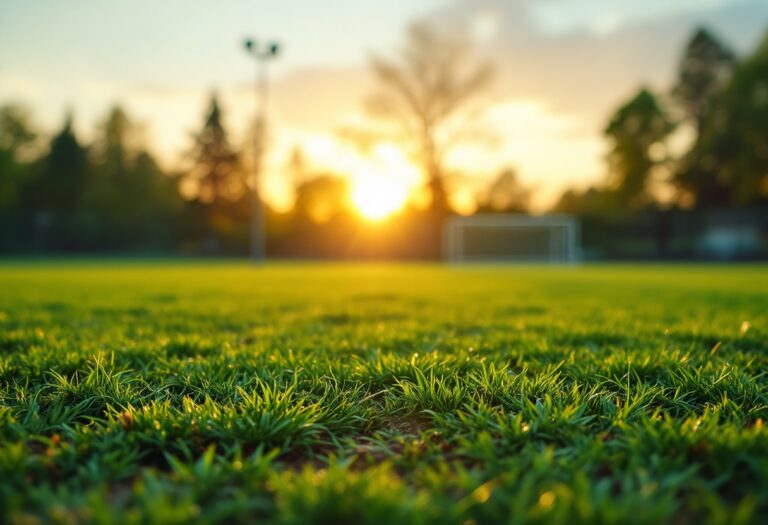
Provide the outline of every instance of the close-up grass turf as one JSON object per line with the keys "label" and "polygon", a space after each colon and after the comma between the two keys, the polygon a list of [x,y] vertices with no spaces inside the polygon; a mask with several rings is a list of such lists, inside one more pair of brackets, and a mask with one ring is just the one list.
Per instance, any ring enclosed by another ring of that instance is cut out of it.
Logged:
{"label": "close-up grass turf", "polygon": [[448,523],[764,523],[768,510],[768,270],[762,266],[652,266],[504,267],[360,264],[292,264],[87,262],[6,263],[0,267],[0,512],[7,523]]}

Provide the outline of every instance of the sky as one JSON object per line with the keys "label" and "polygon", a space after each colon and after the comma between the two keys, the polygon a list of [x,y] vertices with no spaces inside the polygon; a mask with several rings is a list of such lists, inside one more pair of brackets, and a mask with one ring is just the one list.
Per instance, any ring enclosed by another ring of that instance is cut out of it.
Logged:
{"label": "sky", "polygon": [[53,133],[61,124],[67,110],[74,111],[77,131],[87,141],[111,104],[120,103],[141,127],[147,147],[168,167],[179,165],[190,146],[191,134],[201,126],[212,90],[219,93],[234,143],[246,145],[246,131],[254,114],[254,65],[241,48],[244,36],[279,40],[284,50],[270,67],[272,97],[269,112],[271,126],[270,151],[262,183],[264,196],[276,207],[290,206],[293,182],[284,169],[293,150],[300,146],[314,171],[351,173],[354,178],[385,177],[400,187],[420,185],[420,174],[396,144],[382,144],[364,156],[338,134],[339,129],[366,121],[364,102],[375,86],[368,69],[371,52],[386,54],[399,49],[407,25],[423,19],[445,30],[469,33],[478,57],[496,64],[497,78],[484,97],[480,121],[493,129],[498,138],[495,148],[474,144],[457,148],[448,158],[452,171],[463,175],[450,179],[456,202],[469,210],[470,198],[503,168],[514,167],[524,183],[534,189],[534,206],[543,210],[567,187],[584,187],[604,179],[606,145],[601,131],[611,112],[643,85],[668,92],[685,42],[697,25],[706,24],[739,54],[752,48],[768,28],[768,0],[337,0],[220,0],[166,0],[157,3],[150,0],[0,0],[0,103],[19,102],[30,106],[38,126]]}

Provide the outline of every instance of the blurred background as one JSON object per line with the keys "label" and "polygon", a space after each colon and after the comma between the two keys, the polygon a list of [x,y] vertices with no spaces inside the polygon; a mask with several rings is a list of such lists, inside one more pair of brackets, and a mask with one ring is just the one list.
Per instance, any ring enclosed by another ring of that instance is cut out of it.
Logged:
{"label": "blurred background", "polygon": [[444,228],[452,217],[476,214],[566,214],[579,220],[583,256],[588,259],[768,259],[768,2],[762,0],[379,0],[189,1],[3,0],[0,4],[0,255],[112,254],[242,256],[253,252],[253,232],[263,230],[268,258],[348,258],[435,259],[441,257]]}

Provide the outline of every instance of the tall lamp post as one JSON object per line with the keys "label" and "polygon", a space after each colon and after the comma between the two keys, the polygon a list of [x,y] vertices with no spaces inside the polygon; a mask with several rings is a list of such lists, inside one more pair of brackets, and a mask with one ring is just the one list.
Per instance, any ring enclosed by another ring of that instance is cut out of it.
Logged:
{"label": "tall lamp post", "polygon": [[267,63],[278,55],[279,49],[279,44],[273,41],[262,43],[248,37],[244,42],[245,51],[256,60],[256,86],[255,90],[256,100],[255,134],[254,139],[253,181],[251,190],[252,200],[251,223],[251,240],[250,253],[253,263],[260,263],[265,257],[265,224],[263,207],[258,188],[258,184],[265,141],[266,115],[268,96]]}

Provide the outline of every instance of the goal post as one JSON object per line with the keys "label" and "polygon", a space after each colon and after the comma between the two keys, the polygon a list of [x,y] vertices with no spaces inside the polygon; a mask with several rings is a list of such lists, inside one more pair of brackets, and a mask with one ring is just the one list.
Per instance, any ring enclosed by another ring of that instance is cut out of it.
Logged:
{"label": "goal post", "polygon": [[580,259],[580,227],[577,219],[573,216],[561,214],[536,215],[514,214],[479,214],[465,217],[455,217],[448,220],[445,226],[443,248],[445,258],[452,262],[507,262],[530,263],[577,263]]}

